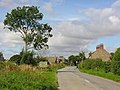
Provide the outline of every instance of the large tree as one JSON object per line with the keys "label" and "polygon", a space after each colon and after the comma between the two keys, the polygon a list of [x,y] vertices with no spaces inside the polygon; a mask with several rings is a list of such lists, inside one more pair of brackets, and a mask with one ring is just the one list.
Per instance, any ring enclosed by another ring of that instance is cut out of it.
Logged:
{"label": "large tree", "polygon": [[9,14],[8,12],[4,21],[4,25],[6,25],[5,27],[9,29],[11,31],[18,32],[20,33],[23,40],[25,44],[24,49],[24,50],[26,53],[28,49],[33,48],[37,50],[40,50],[44,48],[48,48],[47,41],[48,43],[48,38],[53,36],[52,35],[51,33],[50,33],[52,29],[48,24],[41,24],[40,21],[42,20],[43,16],[44,15],[40,12],[38,7],[34,6],[25,6],[21,7],[17,7],[16,9],[13,9]]}

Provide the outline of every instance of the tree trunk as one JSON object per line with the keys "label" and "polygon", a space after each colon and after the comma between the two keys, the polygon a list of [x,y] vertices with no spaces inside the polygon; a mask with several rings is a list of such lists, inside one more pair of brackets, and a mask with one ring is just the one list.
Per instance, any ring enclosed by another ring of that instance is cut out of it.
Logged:
{"label": "tree trunk", "polygon": [[25,45],[24,50],[26,54],[27,52],[27,42],[25,40]]}

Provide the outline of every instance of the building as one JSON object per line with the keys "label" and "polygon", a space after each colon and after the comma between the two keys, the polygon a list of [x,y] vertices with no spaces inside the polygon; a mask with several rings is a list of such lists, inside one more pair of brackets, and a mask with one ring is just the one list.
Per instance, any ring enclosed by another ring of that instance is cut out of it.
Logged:
{"label": "building", "polygon": [[91,54],[90,58],[93,59],[97,59],[98,58],[103,60],[101,61],[109,61],[111,58],[111,54],[104,49],[104,45],[102,44],[101,44],[96,47],[96,51]]}
{"label": "building", "polygon": [[57,61],[57,57],[55,56],[49,56],[51,57],[47,57],[48,63],[51,65],[55,64]]}
{"label": "building", "polygon": [[61,63],[63,63],[65,59],[63,56],[58,56],[60,57],[52,56],[54,57],[51,56],[49,57],[47,57],[47,59],[50,65]]}

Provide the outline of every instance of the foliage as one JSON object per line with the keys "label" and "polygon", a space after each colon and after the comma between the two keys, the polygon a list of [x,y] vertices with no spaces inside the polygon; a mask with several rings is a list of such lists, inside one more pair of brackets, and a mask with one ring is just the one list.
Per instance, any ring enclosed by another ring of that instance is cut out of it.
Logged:
{"label": "foliage", "polygon": [[20,69],[21,67],[17,67],[19,66],[12,64],[14,63],[6,62],[0,62],[0,90],[57,90],[57,83],[56,83],[57,81],[55,73],[56,74],[55,72],[48,72],[42,71],[42,72],[38,70],[32,71],[21,71],[21,69]]}
{"label": "foliage", "polygon": [[76,61],[76,56],[72,55],[68,57],[70,63],[75,64],[77,60]]}
{"label": "foliage", "polygon": [[4,56],[3,58],[3,54],[4,53],[0,52],[0,59],[1,61],[5,61]]}
{"label": "foliage", "polygon": [[[71,64],[75,65],[80,62],[85,60],[86,59],[85,54],[84,52],[80,52],[82,53],[78,53],[80,54],[75,56],[73,55],[69,56],[68,59],[70,64],[73,63]],[[77,62],[77,63],[76,64],[76,62]]]}
{"label": "foliage", "polygon": [[104,70],[106,73],[111,72],[111,61],[106,61],[108,62],[104,62]]}
{"label": "foliage", "polygon": [[40,61],[47,61],[47,58],[45,57],[41,57],[37,56],[35,59],[38,64]]}
{"label": "foliage", "polygon": [[110,54],[111,56],[111,58],[112,60],[115,53],[113,52],[111,52]]}
{"label": "foliage", "polygon": [[2,71],[3,70],[5,66],[4,62],[0,61],[0,71]]}
{"label": "foliage", "polygon": [[104,64],[101,59],[94,59],[96,60],[90,59],[85,60],[82,64],[82,68],[89,69],[94,69],[99,70],[103,68]]}
{"label": "foliage", "polygon": [[2,72],[6,72],[13,71],[16,70],[14,71],[19,71],[19,68],[16,67],[18,66],[8,61],[6,62],[0,62],[0,74]]}
{"label": "foliage", "polygon": [[115,75],[116,74],[120,75],[120,48],[118,48],[113,57],[112,62],[112,71]]}
{"label": "foliage", "polygon": [[65,64],[61,63],[62,64],[59,64],[51,66],[48,67],[48,71],[52,71],[57,72],[57,70],[65,67]]}
{"label": "foliage", "polygon": [[25,72],[20,71],[16,72],[16,71],[12,72],[5,72],[1,74],[0,75],[0,89],[2,90],[6,89],[9,90],[57,90],[57,86],[56,82],[55,73],[51,72],[41,73],[37,71],[33,72],[29,71],[23,71]]}
{"label": "foliage", "polygon": [[9,61],[13,62],[19,65],[21,60],[21,56],[19,55],[13,55],[10,59]]}
{"label": "foliage", "polygon": [[24,50],[22,50],[19,55],[13,55],[10,59],[9,61],[16,63],[18,65],[23,64],[34,65],[32,66],[37,65],[37,61],[36,60],[33,56],[34,56],[34,52],[32,51],[27,51],[25,54]]}
{"label": "foliage", "polygon": [[33,51],[29,51],[25,52],[23,51],[19,54],[21,55],[21,59],[20,64],[26,64],[30,65],[30,64],[34,66],[35,65],[37,64],[36,60],[33,58],[34,54],[34,52]]}
{"label": "foliage", "polygon": [[25,47],[24,48],[26,54],[27,50],[33,47],[34,49],[39,50],[45,47],[46,48],[48,47],[47,42],[48,42],[48,38],[53,36],[52,35],[51,33],[50,33],[52,29],[48,24],[41,24],[40,21],[41,19],[42,21],[43,15],[39,10],[38,7],[34,6],[25,6],[21,7],[17,7],[17,8],[12,10],[11,13],[7,13],[6,17],[4,21],[4,25],[6,25],[6,29],[7,28],[11,31],[18,32],[20,33],[22,38],[25,43]]}
{"label": "foliage", "polygon": [[79,52],[79,57],[81,61],[84,61],[86,59],[85,54],[85,52],[81,52],[80,54]]}

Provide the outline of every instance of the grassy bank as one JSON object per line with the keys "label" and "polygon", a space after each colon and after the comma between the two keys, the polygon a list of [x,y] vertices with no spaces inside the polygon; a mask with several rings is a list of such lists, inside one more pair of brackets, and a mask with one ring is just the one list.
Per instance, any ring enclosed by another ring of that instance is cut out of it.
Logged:
{"label": "grassy bank", "polygon": [[42,73],[38,71],[19,71],[15,72],[17,71],[13,71],[11,72],[4,72],[1,74],[0,75],[0,89],[3,90],[57,90],[57,83],[56,83],[57,81],[55,75],[55,73],[53,72],[42,72]]}
{"label": "grassy bank", "polygon": [[109,79],[115,81],[120,82],[120,76],[114,74],[110,72],[111,73],[105,73],[104,71],[100,71],[89,69],[90,70],[83,69],[79,69],[80,71],[86,73],[98,76]]}
{"label": "grassy bank", "polygon": [[38,68],[34,69],[31,67],[28,68],[28,65],[27,68],[28,69],[24,69],[18,66],[11,63],[0,63],[0,90],[58,90],[57,87],[58,86],[57,83],[56,70],[59,68],[61,68],[65,65],[58,65],[50,67],[44,70],[43,68],[42,70]]}

